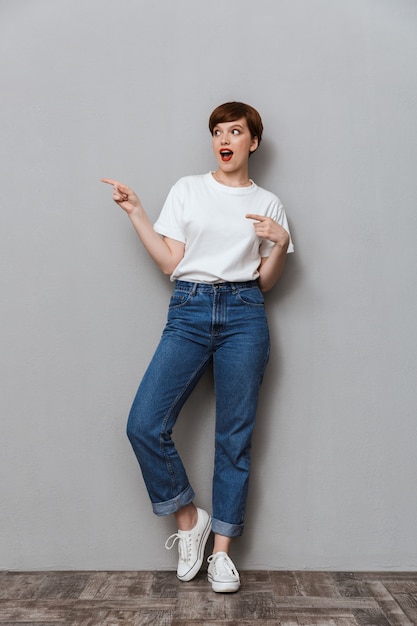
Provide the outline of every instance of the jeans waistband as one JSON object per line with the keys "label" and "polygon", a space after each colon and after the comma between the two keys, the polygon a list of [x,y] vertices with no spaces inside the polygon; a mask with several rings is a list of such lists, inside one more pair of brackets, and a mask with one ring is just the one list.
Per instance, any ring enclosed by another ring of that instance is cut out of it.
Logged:
{"label": "jeans waistband", "polygon": [[237,289],[250,288],[258,288],[258,281],[256,280],[247,281],[239,282],[230,282],[208,283],[199,283],[191,281],[175,280],[175,288],[187,290],[192,290],[194,294],[197,290],[212,291],[213,289],[218,290],[225,290],[232,291]]}

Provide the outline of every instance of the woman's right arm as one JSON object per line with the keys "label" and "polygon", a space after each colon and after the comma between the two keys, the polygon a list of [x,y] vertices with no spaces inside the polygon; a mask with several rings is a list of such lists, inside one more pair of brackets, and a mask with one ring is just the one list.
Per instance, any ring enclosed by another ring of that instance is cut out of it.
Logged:
{"label": "woman's right arm", "polygon": [[166,237],[160,237],[153,227],[136,193],[129,187],[119,182],[112,179],[104,178],[100,180],[105,183],[113,186],[113,199],[127,214],[144,246],[150,255],[164,274],[170,275],[183,257],[185,246],[182,242]]}

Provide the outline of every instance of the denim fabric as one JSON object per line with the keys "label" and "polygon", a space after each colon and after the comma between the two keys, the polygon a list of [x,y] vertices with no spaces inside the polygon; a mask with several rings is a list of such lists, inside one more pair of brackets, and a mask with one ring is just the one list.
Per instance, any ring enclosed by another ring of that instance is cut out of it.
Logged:
{"label": "denim fabric", "polygon": [[173,513],[194,499],[194,493],[171,436],[178,414],[207,367],[212,364],[216,397],[215,457],[213,483],[213,531],[229,537],[239,536],[243,531],[244,517],[250,469],[251,438],[255,421],[259,391],[269,354],[269,334],[262,293],[256,282],[208,284],[177,281],[170,302],[167,323],[156,351],[140,385],[129,416],[127,433],[141,468],[155,514],[162,515]]}

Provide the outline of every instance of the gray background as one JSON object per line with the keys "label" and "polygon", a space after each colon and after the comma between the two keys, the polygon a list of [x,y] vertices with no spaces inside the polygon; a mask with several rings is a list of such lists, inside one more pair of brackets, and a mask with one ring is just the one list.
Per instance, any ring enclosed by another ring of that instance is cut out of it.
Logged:
{"label": "gray background", "polygon": [[[245,100],[261,110],[266,140],[251,161],[251,175],[261,185],[279,195],[287,210],[297,252],[289,258],[284,277],[267,299],[274,350],[264,386],[253,450],[253,473],[245,534],[235,542],[232,556],[240,568],[415,569],[417,565],[416,430],[416,309],[417,3],[413,0],[210,0],[0,0],[1,91],[1,281],[0,568],[150,569],[175,567],[175,553],[164,551],[164,540],[175,528],[172,518],[154,518],[125,432],[125,421],[135,390],[161,334],[171,287],[141,247],[126,216],[111,202],[111,190],[98,181],[103,176],[119,178],[136,188],[151,218],[156,218],[171,185],[182,175],[205,172],[215,167],[207,125],[208,114],[218,104],[231,99]],[[210,509],[213,444],[213,400],[210,375],[205,377],[184,412],[177,434],[200,505]]]}

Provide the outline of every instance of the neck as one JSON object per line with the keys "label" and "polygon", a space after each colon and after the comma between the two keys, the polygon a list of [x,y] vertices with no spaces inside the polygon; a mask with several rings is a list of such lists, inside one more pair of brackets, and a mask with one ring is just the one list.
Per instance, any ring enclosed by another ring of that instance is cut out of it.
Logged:
{"label": "neck", "polygon": [[245,173],[228,173],[218,169],[217,171],[212,174],[216,181],[224,185],[232,187],[245,187],[253,185],[249,179],[247,170]]}

